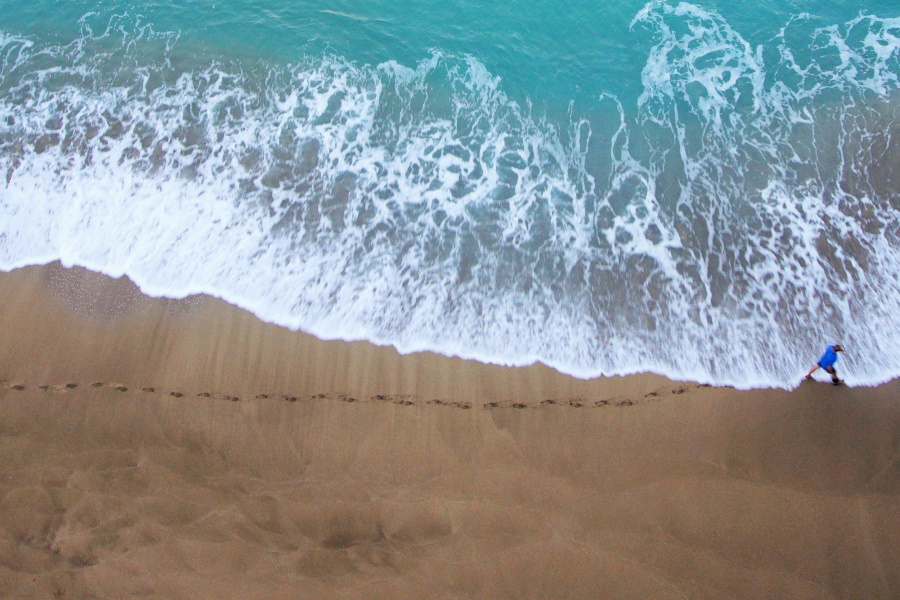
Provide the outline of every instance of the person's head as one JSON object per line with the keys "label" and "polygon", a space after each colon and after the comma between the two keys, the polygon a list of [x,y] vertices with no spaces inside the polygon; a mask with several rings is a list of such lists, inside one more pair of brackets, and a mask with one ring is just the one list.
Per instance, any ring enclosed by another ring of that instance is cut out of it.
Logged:
{"label": "person's head", "polygon": [[845,351],[840,343],[836,343],[833,348],[835,352],[840,352]]}

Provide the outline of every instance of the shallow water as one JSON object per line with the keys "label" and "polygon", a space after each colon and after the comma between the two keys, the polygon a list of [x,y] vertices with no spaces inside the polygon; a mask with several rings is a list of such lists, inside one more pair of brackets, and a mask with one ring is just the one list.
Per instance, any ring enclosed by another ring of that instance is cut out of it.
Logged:
{"label": "shallow water", "polygon": [[328,338],[367,339],[408,351],[427,349],[499,363],[524,364],[539,360],[578,377],[644,371],[742,387],[795,385],[826,344],[840,339],[849,350],[838,366],[852,384],[873,384],[900,375],[900,150],[894,135],[900,131],[900,12],[888,2],[852,3],[778,3],[676,2],[549,3],[265,2],[55,3],[6,1],[0,39],[0,262],[4,269],[59,259],[114,275],[128,274],[149,294],[178,297],[199,291],[218,295],[271,321]]}

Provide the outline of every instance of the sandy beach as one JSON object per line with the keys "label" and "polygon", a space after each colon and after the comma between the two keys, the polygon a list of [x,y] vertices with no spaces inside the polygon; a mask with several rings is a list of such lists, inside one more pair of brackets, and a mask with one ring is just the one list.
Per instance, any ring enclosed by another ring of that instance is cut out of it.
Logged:
{"label": "sandy beach", "polygon": [[274,326],[218,299],[198,296],[177,301],[143,296],[131,282],[54,264],[0,274],[0,598],[304,599],[308,598],[659,599],[691,598],[892,599],[900,597],[900,380],[870,389],[806,382],[794,391],[740,391],[644,375],[580,381],[543,366],[508,368],[430,354],[405,355],[361,342],[324,341]]}

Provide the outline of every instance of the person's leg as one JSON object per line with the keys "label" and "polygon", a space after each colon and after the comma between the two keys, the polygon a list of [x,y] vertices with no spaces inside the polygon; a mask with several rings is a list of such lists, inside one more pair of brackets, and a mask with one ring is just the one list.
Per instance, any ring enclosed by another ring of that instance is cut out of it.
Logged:
{"label": "person's leg", "polygon": [[835,386],[843,382],[839,379],[837,375],[836,370],[833,366],[828,366],[830,367],[826,367],[826,371],[830,374],[832,379],[832,382]]}
{"label": "person's leg", "polygon": [[816,370],[820,368],[818,364],[815,364],[806,375],[805,378],[808,379],[812,379],[812,375]]}

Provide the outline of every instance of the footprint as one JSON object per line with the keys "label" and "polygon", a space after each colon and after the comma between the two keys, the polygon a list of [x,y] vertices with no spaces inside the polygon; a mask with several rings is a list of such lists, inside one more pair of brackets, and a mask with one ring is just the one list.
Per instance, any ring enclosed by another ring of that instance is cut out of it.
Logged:
{"label": "footprint", "polygon": [[128,388],[120,385],[121,386],[115,386],[114,389],[120,392],[127,392],[128,390]]}
{"label": "footprint", "polygon": [[97,381],[99,382],[94,382],[90,384],[92,386],[90,387],[98,388],[103,387],[105,383]]}
{"label": "footprint", "polygon": [[51,386],[44,384],[46,385],[42,385],[38,386],[39,389],[44,390],[49,390]]}
{"label": "footprint", "polygon": [[441,400],[437,399],[434,399],[427,401],[427,404],[442,405],[446,405],[447,403]]}
{"label": "footprint", "polygon": [[356,399],[351,397],[344,397],[340,399],[344,401],[345,402],[352,403],[356,401]]}
{"label": "footprint", "polygon": [[379,394],[370,397],[370,401],[386,401],[391,402],[397,404],[402,404],[404,405],[413,404],[413,402],[409,401],[410,396],[406,395],[389,395]]}
{"label": "footprint", "polygon": [[255,396],[255,399],[267,399],[270,397],[266,394],[259,394]]}
{"label": "footprint", "polygon": [[141,389],[144,392],[151,393],[155,393],[155,388],[151,387],[146,387]]}
{"label": "footprint", "polygon": [[513,405],[512,403],[512,408],[521,409],[527,408],[526,404],[520,403],[514,403]]}
{"label": "footprint", "polygon": [[486,409],[498,408],[500,406],[499,403],[495,402],[488,402],[482,406]]}
{"label": "footprint", "polygon": [[636,403],[635,402],[631,400],[624,400],[616,403],[616,406],[632,406]]}
{"label": "footprint", "polygon": [[575,408],[579,408],[583,406],[581,403],[574,401],[573,401],[569,403],[570,406]]}
{"label": "footprint", "polygon": [[74,389],[78,387],[78,384],[76,383],[67,383],[66,385],[65,383],[65,388],[70,389]]}
{"label": "footprint", "polygon": [[26,389],[26,386],[18,384],[11,386],[11,389],[18,391],[22,391]]}
{"label": "footprint", "polygon": [[595,406],[600,407],[607,406],[611,403],[607,400],[598,400],[600,401],[595,402]]}
{"label": "footprint", "polygon": [[677,388],[672,390],[672,394],[677,394],[675,395],[682,394],[686,391],[684,388],[683,388]]}
{"label": "footprint", "polygon": [[211,394],[206,392],[202,392],[197,394],[198,397],[210,398],[211,396]]}
{"label": "footprint", "polygon": [[556,403],[557,402],[551,399],[546,399],[540,402],[541,405],[555,405]]}
{"label": "footprint", "polygon": [[170,396],[178,398],[183,397],[183,394],[179,392],[170,392]]}
{"label": "footprint", "polygon": [[384,395],[381,394],[370,397],[370,400],[375,401],[387,401],[392,403],[406,406],[413,405],[415,402],[411,400],[412,396],[404,395]]}
{"label": "footprint", "polygon": [[292,402],[292,403],[297,401],[297,397],[291,396],[285,396],[284,399],[288,402]]}
{"label": "footprint", "polygon": [[468,403],[455,403],[454,405],[459,408],[466,410],[471,408],[471,405]]}
{"label": "footprint", "polygon": [[658,395],[658,393],[656,392],[650,392],[643,397],[648,398],[659,396]]}
{"label": "footprint", "polygon": [[225,398],[233,402],[237,402],[241,399],[239,397],[231,396],[227,397]]}

